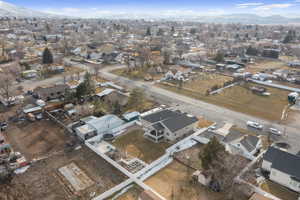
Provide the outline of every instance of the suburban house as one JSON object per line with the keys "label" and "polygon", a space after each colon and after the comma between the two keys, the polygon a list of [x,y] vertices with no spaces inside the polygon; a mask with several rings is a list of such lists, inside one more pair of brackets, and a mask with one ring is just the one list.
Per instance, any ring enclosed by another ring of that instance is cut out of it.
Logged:
{"label": "suburban house", "polygon": [[85,118],[80,120],[80,126],[78,126],[73,129],[79,138],[83,140],[86,140],[97,135],[111,134],[115,132],[117,128],[124,124],[124,121],[114,115],[106,115],[104,116],[99,118],[92,116]]}
{"label": "suburban house", "polygon": [[251,160],[255,159],[255,155],[259,152],[262,146],[262,140],[258,137],[250,135],[246,135],[243,133],[237,130],[232,128],[232,124],[228,123],[225,123],[225,125],[215,130],[210,130],[203,133],[202,136],[207,138],[210,139],[214,137],[218,139],[219,141],[225,145],[227,151],[231,153],[232,154],[238,154],[246,158]]}
{"label": "suburban house", "polygon": [[232,152],[235,153],[239,154],[244,157],[251,160],[255,159],[255,154],[258,153],[262,146],[262,142],[261,139],[255,136],[249,135],[247,135],[237,140],[233,141],[228,144],[231,149]]}
{"label": "suburban house", "polygon": [[124,106],[128,103],[129,96],[128,95],[121,92],[115,89],[108,88],[97,94],[96,93],[95,97],[111,105],[118,103],[119,105]]}
{"label": "suburban house", "polygon": [[37,87],[33,92],[41,99],[45,101],[48,101],[53,99],[64,98],[66,92],[69,88],[69,86],[65,84],[58,84],[60,85],[56,85],[48,87]]}
{"label": "suburban house", "polygon": [[283,151],[277,148],[271,147],[270,146],[265,154],[264,154],[261,168],[266,171],[270,173],[269,177],[271,181],[273,181],[290,189],[297,192],[300,192],[300,157],[296,155]]}
{"label": "suburban house", "polygon": [[194,132],[195,128],[196,128],[198,123],[198,119],[194,116],[183,113],[177,110],[176,111],[165,109],[166,110],[161,110],[142,117],[141,119],[145,132],[145,136],[155,142],[159,142],[164,140],[169,141],[173,141],[190,133]]}

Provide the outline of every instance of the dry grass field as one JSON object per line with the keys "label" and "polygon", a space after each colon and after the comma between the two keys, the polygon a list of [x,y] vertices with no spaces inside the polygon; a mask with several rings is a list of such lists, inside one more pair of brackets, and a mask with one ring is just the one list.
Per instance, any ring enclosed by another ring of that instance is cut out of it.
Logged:
{"label": "dry grass field", "polygon": [[135,129],[137,130],[132,130],[117,138],[112,144],[116,147],[121,151],[125,153],[125,152],[129,155],[135,157],[137,157],[147,163],[150,163],[158,158],[164,154],[166,149],[170,146],[170,144],[164,143],[155,143],[147,139],[143,136],[144,132],[142,129]]}
{"label": "dry grass field", "polygon": [[255,116],[271,120],[279,121],[281,118],[282,112],[285,106],[288,104],[287,99],[288,91],[286,91],[274,88],[267,88],[267,91],[272,94],[269,96],[262,96],[252,93],[248,88],[254,85],[250,83],[246,83],[243,85],[237,85],[233,87],[225,89],[219,94],[207,96],[203,95],[200,91],[199,93],[183,89],[180,89],[176,86],[172,86],[163,84],[159,84],[159,87],[187,96],[197,99],[201,100],[217,105],[225,107],[232,110]]}

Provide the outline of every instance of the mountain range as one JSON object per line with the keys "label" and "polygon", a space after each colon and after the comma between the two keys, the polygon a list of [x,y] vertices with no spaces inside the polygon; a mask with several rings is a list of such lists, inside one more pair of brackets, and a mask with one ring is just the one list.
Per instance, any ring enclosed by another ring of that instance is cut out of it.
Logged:
{"label": "mountain range", "polygon": [[[166,15],[148,14],[141,14],[125,13],[127,12],[120,14],[116,14],[112,13],[107,15],[101,16],[95,16],[95,18],[123,19],[144,19],[161,20],[159,19],[169,20],[190,21],[212,23],[231,23],[254,24],[300,24],[300,18],[290,18],[278,15],[266,16],[261,16],[253,14],[235,14],[227,15],[205,16],[198,16],[188,15],[185,13],[174,16],[175,15],[169,15],[171,16]],[[18,6],[5,2],[0,0],[0,17],[17,17],[28,18],[32,17],[43,18],[62,18],[65,16],[51,14],[43,12],[36,11],[31,9]],[[79,17],[77,16],[71,16],[74,17]]]}

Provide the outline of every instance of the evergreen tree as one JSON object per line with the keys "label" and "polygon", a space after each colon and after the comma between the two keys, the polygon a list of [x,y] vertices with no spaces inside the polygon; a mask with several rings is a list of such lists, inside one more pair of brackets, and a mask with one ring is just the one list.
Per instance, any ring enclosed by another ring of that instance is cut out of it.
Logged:
{"label": "evergreen tree", "polygon": [[148,27],[146,32],[146,36],[151,36],[151,29],[152,28]]}
{"label": "evergreen tree", "polygon": [[218,52],[214,59],[216,62],[223,62],[224,61],[224,57],[223,53],[219,52]]}
{"label": "evergreen tree", "polygon": [[42,63],[45,64],[52,64],[53,62],[53,56],[50,50],[46,47],[44,50],[43,54],[42,58],[43,56]]}

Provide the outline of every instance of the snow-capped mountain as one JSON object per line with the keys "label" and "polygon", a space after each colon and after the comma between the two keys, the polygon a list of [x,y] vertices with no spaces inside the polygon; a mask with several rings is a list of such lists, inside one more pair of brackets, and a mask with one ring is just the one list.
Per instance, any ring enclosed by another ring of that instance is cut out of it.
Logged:
{"label": "snow-capped mountain", "polygon": [[8,3],[0,0],[0,17],[52,17],[54,16],[46,13],[40,12],[26,8],[25,8]]}

